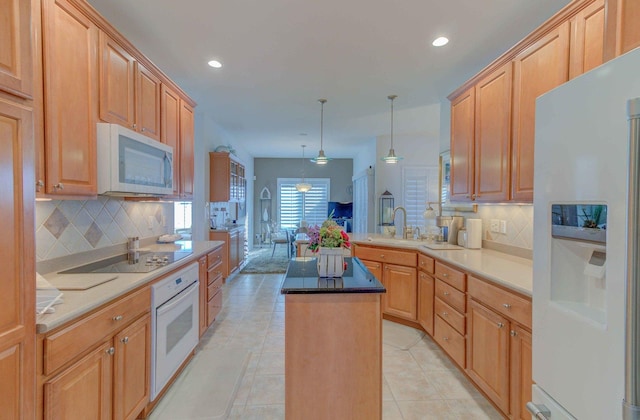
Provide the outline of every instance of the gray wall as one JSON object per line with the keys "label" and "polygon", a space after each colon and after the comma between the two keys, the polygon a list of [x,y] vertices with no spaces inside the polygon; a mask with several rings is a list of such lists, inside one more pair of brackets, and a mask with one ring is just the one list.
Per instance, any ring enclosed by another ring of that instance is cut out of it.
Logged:
{"label": "gray wall", "polygon": [[[255,233],[260,233],[261,229],[259,225],[260,220],[260,193],[265,186],[270,190],[272,196],[270,214],[274,220],[277,216],[277,178],[300,178],[302,174],[302,158],[255,158],[253,162],[254,176],[253,202],[254,208],[252,221]],[[353,159],[333,159],[327,165],[321,166],[306,160],[304,164],[304,178],[330,178],[330,201],[350,202],[353,200],[352,193]]]}

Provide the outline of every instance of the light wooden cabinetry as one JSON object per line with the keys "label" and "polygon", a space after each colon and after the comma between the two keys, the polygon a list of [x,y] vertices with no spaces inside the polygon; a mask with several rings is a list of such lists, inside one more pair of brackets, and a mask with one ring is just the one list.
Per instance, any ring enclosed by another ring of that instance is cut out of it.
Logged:
{"label": "light wooden cabinetry", "polygon": [[21,98],[31,98],[33,92],[32,57],[32,46],[30,33],[31,19],[31,2],[22,0],[0,0],[0,49],[0,89]]}
{"label": "light wooden cabinetry", "polygon": [[435,315],[434,328],[434,339],[457,364],[465,368],[465,318],[466,306],[465,302],[466,280],[466,274],[436,260],[435,265],[435,274],[434,311]]}
{"label": "light wooden cabinetry", "polygon": [[640,18],[640,3],[636,0],[606,0],[605,45],[604,61],[606,61],[625,53],[639,46],[640,46],[640,27],[637,23]]}
{"label": "light wooden cabinetry", "polygon": [[100,32],[100,92],[99,99],[100,119],[105,122],[116,123],[141,133],[156,140],[160,140],[160,80],[140,63],[127,51],[108,35],[104,32]]}
{"label": "light wooden cabinetry", "polygon": [[209,236],[210,240],[216,240],[225,242],[221,249],[221,254],[222,262],[220,268],[224,280],[237,270],[244,264],[245,256],[246,228],[237,228],[229,231],[217,231],[211,230]]}
{"label": "light wooden cabinetry", "polygon": [[181,188],[180,195],[181,199],[189,199],[193,197],[194,189],[194,143],[195,139],[194,134],[194,126],[195,120],[193,107],[185,101],[181,99],[180,104],[180,184]]}
{"label": "light wooden cabinetry", "polygon": [[569,56],[569,22],[566,22],[553,30],[516,56],[514,60],[513,132],[512,187],[511,197],[515,201],[532,201],[533,197],[535,118],[535,102],[538,96],[560,85],[568,80]]}
{"label": "light wooden cabinetry", "polygon": [[149,401],[151,328],[150,323],[150,288],[144,288],[112,303],[83,318],[49,332],[39,339],[39,349],[41,372],[43,415],[47,418],[62,418],[133,419],[141,412]]}
{"label": "light wooden cabinetry", "polygon": [[222,269],[223,248],[221,247],[207,254],[207,278],[206,309],[207,327],[211,325],[221,310],[222,308],[222,290],[223,276]]}
{"label": "light wooden cabinetry", "polygon": [[570,20],[570,57],[569,78],[573,78],[590,70],[602,64],[604,60],[604,36],[605,14],[605,0],[597,0],[581,11]]}
{"label": "light wooden cabinetry", "polygon": [[[5,237],[0,248],[0,253],[3,257],[3,274],[0,278],[0,354],[0,403],[2,417],[16,419],[34,417],[34,403],[35,316],[35,290],[34,175],[33,171],[34,153],[32,109],[30,105],[21,100],[16,102],[0,97],[0,191],[0,229]],[[0,18],[15,7],[7,9],[0,8]],[[29,36],[28,28],[19,27],[23,36]]]}
{"label": "light wooden cabinetry", "polygon": [[45,190],[46,194],[73,196],[95,196],[97,192],[96,129],[98,101],[98,71],[97,66],[98,30],[95,24],[73,4],[66,0],[42,0],[42,35],[44,86],[45,165],[46,169]]}
{"label": "light wooden cabinetry", "polygon": [[180,165],[180,96],[164,84],[161,86],[161,142],[173,147],[173,171],[174,177],[173,192],[173,196],[179,197],[181,188]]}
{"label": "light wooden cabinetry", "polygon": [[210,182],[209,201],[214,202],[226,202],[230,201],[239,202],[245,201],[246,197],[246,182],[244,165],[231,158],[229,153],[223,152],[210,152]]}
{"label": "light wooden cabinetry", "polygon": [[207,258],[208,257],[204,256],[198,259],[198,268],[199,290],[199,336],[201,337],[204,333],[208,327],[207,318],[207,282],[203,280],[207,278]]}
{"label": "light wooden cabinetry", "polygon": [[531,327],[531,300],[474,277],[470,276],[468,285],[467,340],[467,374],[504,413],[509,413],[512,419],[528,419],[530,415],[525,408],[526,402],[531,400],[532,366]]}
{"label": "light wooden cabinetry", "polygon": [[429,335],[433,336],[434,332],[434,290],[435,280],[433,277],[434,271],[434,260],[431,258],[422,254],[418,254],[418,299],[417,318],[418,322]]}
{"label": "light wooden cabinetry", "polygon": [[[382,313],[413,321],[418,321],[418,304],[417,253],[415,252],[358,245],[354,249],[354,256],[358,257],[368,268],[373,266],[372,274],[382,276],[377,277],[386,288],[386,292],[383,296],[382,303]],[[381,268],[376,268],[378,263]]]}
{"label": "light wooden cabinetry", "polygon": [[[365,260],[361,259],[361,261],[365,266],[372,274],[379,281],[384,285],[383,271],[382,267],[382,263],[374,261]],[[380,303],[381,305],[381,309],[383,312],[386,304],[386,293],[381,294],[381,299]],[[353,249],[357,249],[358,246]],[[355,253],[354,256],[358,256]]]}
{"label": "light wooden cabinetry", "polygon": [[509,200],[510,141],[512,69],[512,62],[507,64],[481,79],[475,86],[464,92],[459,97],[452,101],[451,162],[453,170],[451,196],[455,201],[499,202]]}

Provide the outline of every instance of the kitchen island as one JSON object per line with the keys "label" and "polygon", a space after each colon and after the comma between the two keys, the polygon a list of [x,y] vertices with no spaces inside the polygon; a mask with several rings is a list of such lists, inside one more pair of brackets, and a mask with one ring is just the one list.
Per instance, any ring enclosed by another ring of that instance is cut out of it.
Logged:
{"label": "kitchen island", "polygon": [[357,258],[345,258],[348,267],[341,278],[318,278],[315,258],[295,258],[290,263],[280,291],[285,295],[285,406],[286,418],[293,419],[361,418],[382,419],[382,334],[381,295],[386,289]]}

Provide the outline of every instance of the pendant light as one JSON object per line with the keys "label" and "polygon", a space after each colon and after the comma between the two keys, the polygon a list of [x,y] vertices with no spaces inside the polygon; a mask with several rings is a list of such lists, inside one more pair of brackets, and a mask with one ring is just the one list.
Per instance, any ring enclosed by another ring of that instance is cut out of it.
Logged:
{"label": "pendant light", "polygon": [[328,101],[325,99],[320,99],[317,101],[321,103],[321,120],[320,135],[321,145],[319,153],[316,158],[311,159],[311,161],[319,165],[326,165],[331,158],[326,157],[323,148],[323,114],[324,104]]}
{"label": "pendant light", "polygon": [[305,161],[304,152],[306,145],[302,145],[302,178],[301,182],[300,182],[295,185],[297,191],[303,193],[305,193],[311,190],[312,186],[311,184],[305,182],[304,173],[304,169]]}
{"label": "pendant light", "polygon": [[386,163],[394,164],[403,159],[403,158],[395,155],[393,144],[393,102],[397,95],[389,95],[388,98],[391,102],[391,118],[390,147],[389,154],[386,156],[380,159]]}

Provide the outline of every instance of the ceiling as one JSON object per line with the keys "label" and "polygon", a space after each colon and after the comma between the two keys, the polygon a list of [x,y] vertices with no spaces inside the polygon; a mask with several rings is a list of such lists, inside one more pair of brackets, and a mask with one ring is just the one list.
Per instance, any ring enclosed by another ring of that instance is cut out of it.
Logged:
{"label": "ceiling", "polygon": [[[316,154],[320,144],[320,98],[326,98],[324,117],[324,149],[329,157],[353,158],[363,144],[390,131],[390,104],[387,96],[395,93],[394,135],[434,132],[420,117],[431,105],[440,103],[448,94],[567,4],[571,0],[321,0],[87,0],[110,22],[198,103],[197,112],[208,116],[228,133],[234,147],[240,146],[255,157],[299,157],[301,144],[308,144],[308,154]],[[438,36],[448,36],[450,43],[442,48],[434,48],[430,42]],[[213,69],[206,64],[213,58],[223,63],[222,69]]]}

